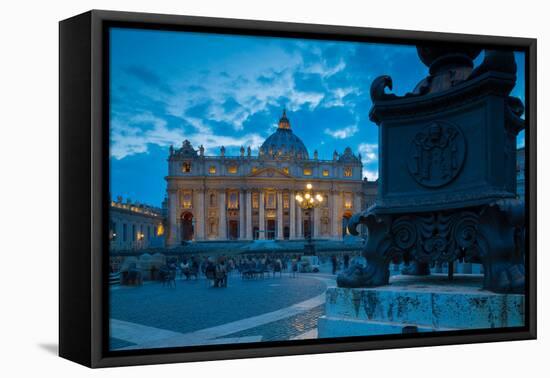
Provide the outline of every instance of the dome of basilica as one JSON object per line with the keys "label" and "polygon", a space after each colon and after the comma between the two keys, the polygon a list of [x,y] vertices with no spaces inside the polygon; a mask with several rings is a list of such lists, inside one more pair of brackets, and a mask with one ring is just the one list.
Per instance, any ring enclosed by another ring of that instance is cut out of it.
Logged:
{"label": "dome of basilica", "polygon": [[289,121],[286,115],[286,111],[283,111],[282,117],[280,119],[278,129],[264,141],[259,151],[259,157],[270,159],[288,159],[292,158],[303,159],[309,159],[309,155],[307,149],[301,139],[292,132]]}

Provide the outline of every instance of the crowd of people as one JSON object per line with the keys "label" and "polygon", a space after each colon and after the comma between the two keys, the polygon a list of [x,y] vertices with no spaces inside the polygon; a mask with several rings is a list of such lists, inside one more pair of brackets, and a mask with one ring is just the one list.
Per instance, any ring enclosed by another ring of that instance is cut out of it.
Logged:
{"label": "crowd of people", "polygon": [[[303,272],[308,261],[299,254],[253,254],[232,256],[221,255],[216,257],[206,256],[185,256],[168,258],[165,264],[159,267],[152,265],[148,273],[149,280],[160,281],[164,285],[172,287],[176,285],[176,276],[189,280],[204,277],[211,282],[211,286],[220,288],[227,287],[228,277],[235,272],[243,279],[254,279],[263,278],[267,275],[282,277],[283,273],[288,273],[290,277],[296,277],[299,272]],[[356,258],[346,254],[339,255],[338,254],[319,256],[319,264],[330,263],[333,275],[342,269],[347,269]],[[138,272],[137,267],[131,271]]]}

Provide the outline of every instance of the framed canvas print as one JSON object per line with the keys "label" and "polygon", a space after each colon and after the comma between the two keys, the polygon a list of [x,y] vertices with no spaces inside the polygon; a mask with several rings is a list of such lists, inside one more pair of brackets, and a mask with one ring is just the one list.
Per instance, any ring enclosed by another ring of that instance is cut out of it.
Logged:
{"label": "framed canvas print", "polygon": [[531,39],[101,11],[92,11],[60,22],[60,356],[91,367],[99,367],[526,339],[536,338],[536,164],[536,41]]}

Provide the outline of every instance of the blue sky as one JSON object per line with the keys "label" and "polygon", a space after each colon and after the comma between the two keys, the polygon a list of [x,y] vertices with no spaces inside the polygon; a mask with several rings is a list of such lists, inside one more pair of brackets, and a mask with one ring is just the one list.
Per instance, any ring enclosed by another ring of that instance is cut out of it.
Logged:
{"label": "blue sky", "polygon": [[[240,146],[251,146],[254,155],[267,136],[274,132],[282,110],[286,108],[293,130],[304,142],[311,155],[316,148],[321,159],[331,159],[334,150],[341,152],[348,146],[362,154],[365,178],[376,179],[378,167],[377,128],[367,117],[371,104],[369,90],[372,79],[385,73],[393,77],[394,93],[402,95],[410,91],[428,72],[417,56],[415,47],[411,46],[291,39],[129,29],[111,29],[111,194],[159,206],[164,197],[169,145],[179,146],[184,139],[189,139],[195,148],[203,144],[207,155],[218,155],[221,144],[225,146],[228,155],[237,155]],[[523,55],[518,53],[518,82],[512,94],[524,100]]]}

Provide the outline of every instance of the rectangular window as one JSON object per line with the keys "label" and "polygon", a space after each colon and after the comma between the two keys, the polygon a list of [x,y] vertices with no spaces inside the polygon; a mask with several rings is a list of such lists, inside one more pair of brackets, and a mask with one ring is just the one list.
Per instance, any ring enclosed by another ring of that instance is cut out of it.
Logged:
{"label": "rectangular window", "polygon": [[214,166],[210,166],[209,169],[209,173],[211,174],[215,174],[216,172],[216,167]]}
{"label": "rectangular window", "polygon": [[113,241],[116,240],[117,235],[116,232],[116,226],[117,226],[115,222],[112,222],[111,224],[111,228],[110,232],[111,234],[111,238]]}
{"label": "rectangular window", "polygon": [[182,165],[182,172],[185,173],[190,173],[191,171],[191,163],[189,162],[184,162]]}
{"label": "rectangular window", "polygon": [[209,203],[210,207],[215,207],[216,205],[216,195],[214,193],[210,193],[209,198]]}
{"label": "rectangular window", "polygon": [[347,177],[351,177],[353,172],[352,167],[345,167],[344,172],[344,176]]}
{"label": "rectangular window", "polygon": [[233,165],[228,167],[228,172],[231,174],[236,174],[237,172],[237,166],[235,165]]}
{"label": "rectangular window", "polygon": [[289,173],[289,167],[283,167],[283,172],[288,175]]}
{"label": "rectangular window", "polygon": [[289,207],[289,195],[288,193],[284,193],[283,196],[283,207],[284,209],[288,209]]}
{"label": "rectangular window", "polygon": [[230,192],[229,195],[228,205],[228,209],[238,209],[239,207],[239,201],[238,197],[239,197],[237,192]]}
{"label": "rectangular window", "polygon": [[329,170],[327,169],[323,169],[322,174],[324,177],[328,177],[329,175]]}
{"label": "rectangular window", "polygon": [[312,169],[310,168],[304,168],[303,170],[303,174],[306,176],[311,176],[312,174]]}

